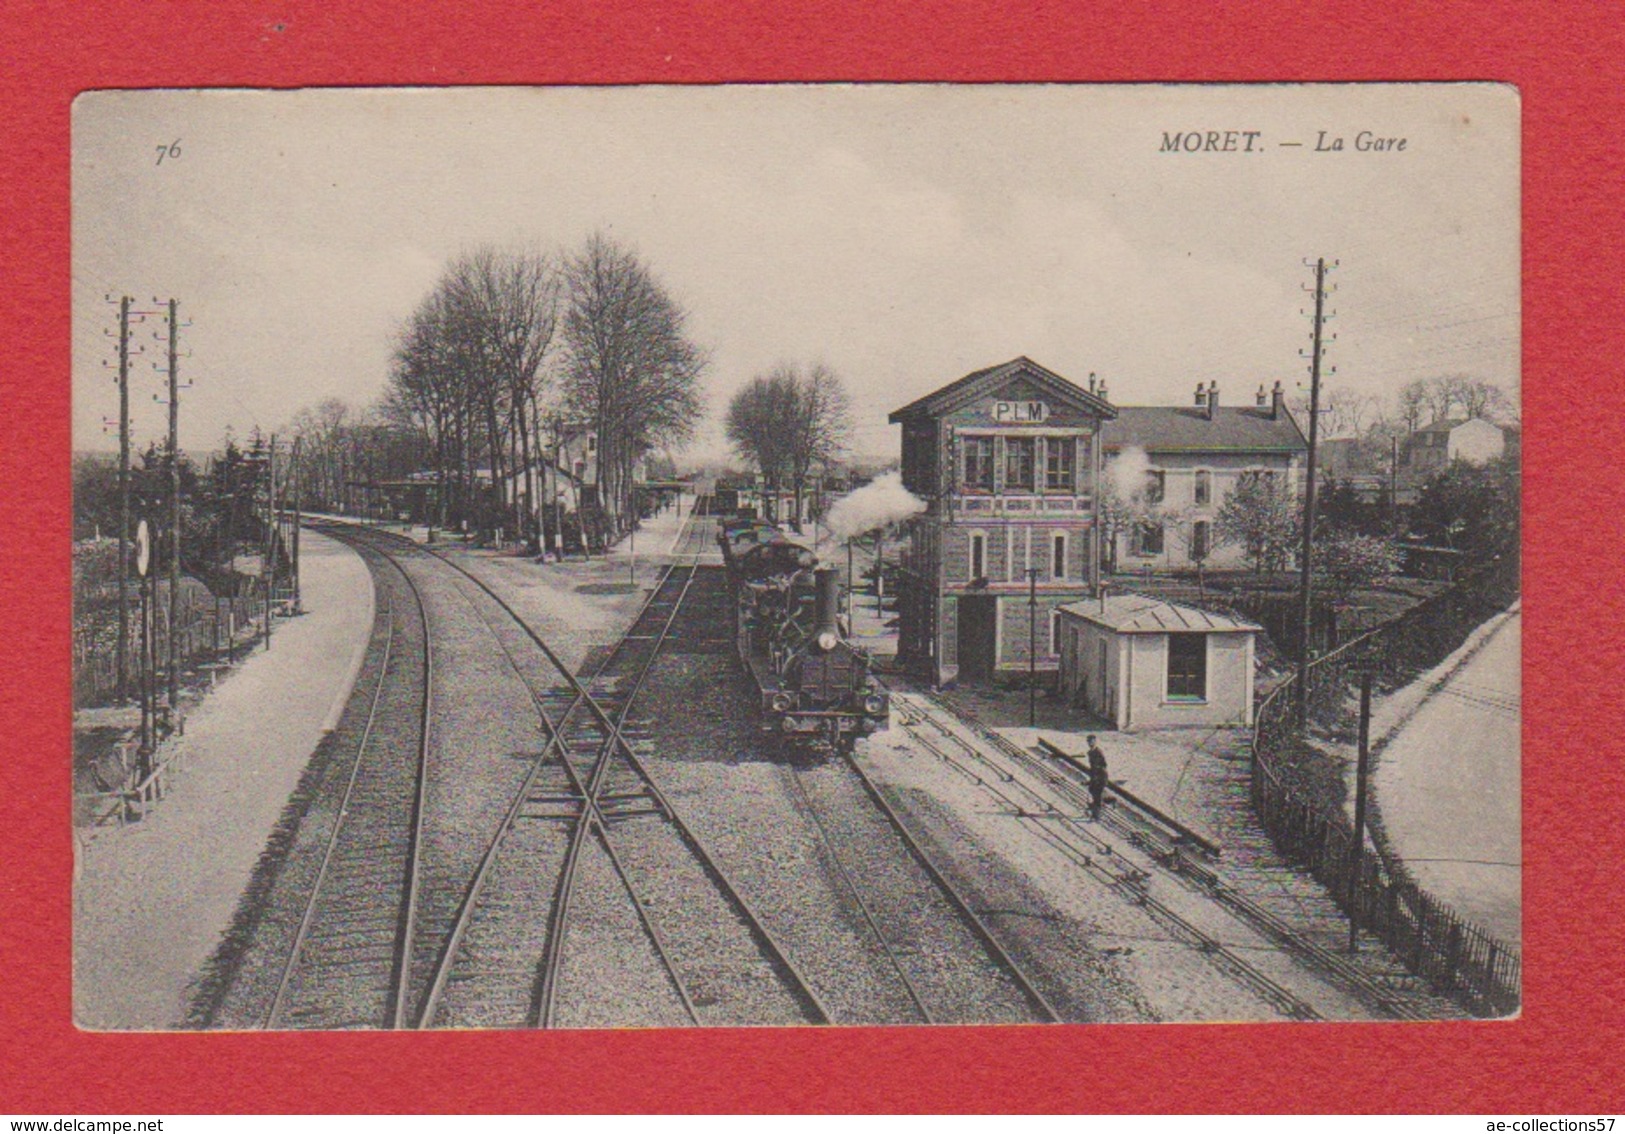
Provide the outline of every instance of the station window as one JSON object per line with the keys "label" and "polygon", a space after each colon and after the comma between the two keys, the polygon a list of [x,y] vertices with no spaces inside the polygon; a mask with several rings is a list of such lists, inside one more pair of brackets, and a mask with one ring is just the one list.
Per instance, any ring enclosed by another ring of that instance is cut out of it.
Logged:
{"label": "station window", "polygon": [[1062,649],[1062,617],[1059,610],[1051,611],[1050,620],[1050,654],[1059,655]]}
{"label": "station window", "polygon": [[1035,485],[1035,438],[1009,437],[1005,443],[1005,490],[1013,492],[1032,492]]}
{"label": "station window", "polygon": [[1066,578],[1066,565],[1067,537],[1065,533],[1055,533],[1052,539],[1052,555],[1051,574],[1053,579],[1059,580]]}
{"label": "station window", "polygon": [[971,490],[992,491],[994,486],[993,441],[992,437],[968,437],[964,443],[964,465],[963,488]]}
{"label": "station window", "polygon": [[1164,535],[1163,524],[1143,521],[1134,528],[1133,550],[1134,554],[1145,556],[1156,556],[1163,554]]}
{"label": "station window", "polygon": [[1207,635],[1196,633],[1170,633],[1168,637],[1168,656],[1167,695],[1169,700],[1206,700],[1207,649]]}
{"label": "station window", "polygon": [[1194,493],[1194,503],[1198,506],[1205,506],[1211,503],[1212,489],[1212,474],[1207,470],[1197,470],[1195,474]]}
{"label": "station window", "polygon": [[1193,560],[1202,560],[1206,558],[1210,549],[1210,529],[1207,521],[1196,521],[1193,526],[1190,554]]}
{"label": "station window", "polygon": [[1076,444],[1072,437],[1052,437],[1045,440],[1045,488],[1054,492],[1073,492],[1075,487],[1075,462]]}
{"label": "station window", "polygon": [[1162,470],[1149,470],[1146,475],[1146,488],[1145,493],[1147,502],[1153,504],[1161,503],[1165,500],[1166,488],[1166,473]]}
{"label": "station window", "polygon": [[970,555],[969,560],[970,576],[972,580],[981,579],[986,576],[986,536],[981,533],[973,533],[970,538]]}

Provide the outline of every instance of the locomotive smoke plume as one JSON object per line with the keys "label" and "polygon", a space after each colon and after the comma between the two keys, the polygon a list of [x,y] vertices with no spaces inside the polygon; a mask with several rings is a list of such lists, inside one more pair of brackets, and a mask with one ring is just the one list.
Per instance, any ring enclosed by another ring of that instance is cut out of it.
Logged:
{"label": "locomotive smoke plume", "polygon": [[925,510],[926,504],[903,487],[899,472],[889,472],[838,500],[831,507],[824,521],[834,539],[843,542],[890,524],[897,523]]}

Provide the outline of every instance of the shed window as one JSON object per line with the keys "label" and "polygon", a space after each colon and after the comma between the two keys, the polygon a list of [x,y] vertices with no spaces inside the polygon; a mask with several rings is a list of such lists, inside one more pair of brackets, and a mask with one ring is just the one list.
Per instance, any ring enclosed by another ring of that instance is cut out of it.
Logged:
{"label": "shed window", "polygon": [[1062,649],[1062,616],[1059,610],[1051,611],[1050,620],[1050,654],[1059,655]]}
{"label": "shed window", "polygon": [[1035,438],[1009,437],[1005,443],[1005,490],[1014,492],[1033,491],[1035,483]]}
{"label": "shed window", "polygon": [[964,441],[964,467],[963,488],[975,490],[991,491],[994,485],[993,466],[993,439],[989,437],[969,437]]}
{"label": "shed window", "polygon": [[1206,700],[1207,648],[1206,635],[1198,633],[1170,633],[1168,637],[1168,666],[1167,695],[1170,700]]}

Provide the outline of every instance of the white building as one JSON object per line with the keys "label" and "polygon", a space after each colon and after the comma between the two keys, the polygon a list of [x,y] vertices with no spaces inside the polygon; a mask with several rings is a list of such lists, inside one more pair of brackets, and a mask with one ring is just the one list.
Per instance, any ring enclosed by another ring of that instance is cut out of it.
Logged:
{"label": "white building", "polygon": [[1135,594],[1116,594],[1065,604],[1059,608],[1060,692],[1070,703],[1110,722],[1119,730],[1195,726],[1249,726],[1253,723],[1254,637],[1260,626],[1183,605]]}
{"label": "white building", "polygon": [[1296,493],[1307,462],[1307,441],[1286,406],[1279,381],[1271,394],[1260,386],[1253,406],[1221,406],[1218,382],[1205,386],[1198,384],[1193,406],[1123,406],[1102,428],[1103,448],[1108,462],[1133,449],[1143,452],[1149,467],[1142,518],[1111,532],[1107,556],[1115,571],[1182,569],[1202,562],[1209,567],[1236,567],[1244,565],[1246,549],[1218,542],[1213,525],[1225,499],[1244,478],[1261,478],[1285,493]]}
{"label": "white building", "polygon": [[1475,465],[1481,465],[1501,456],[1506,449],[1506,435],[1501,428],[1481,418],[1438,421],[1411,434],[1406,445],[1406,468],[1412,476],[1425,476],[1446,467],[1452,461],[1460,459]]}

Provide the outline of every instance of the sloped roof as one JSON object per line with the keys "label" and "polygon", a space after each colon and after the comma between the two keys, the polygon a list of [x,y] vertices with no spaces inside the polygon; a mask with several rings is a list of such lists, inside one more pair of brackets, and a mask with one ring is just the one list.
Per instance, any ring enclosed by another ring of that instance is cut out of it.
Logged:
{"label": "sloped roof", "polygon": [[1335,438],[1320,440],[1317,453],[1318,467],[1339,476],[1378,475],[1386,471],[1386,462],[1379,463],[1375,461],[1368,445],[1360,438]]}
{"label": "sloped roof", "polygon": [[925,416],[933,417],[952,412],[973,401],[988,389],[1018,376],[1026,378],[1057,399],[1085,408],[1105,418],[1113,417],[1118,411],[1109,403],[1023,355],[1007,362],[975,371],[891,413],[888,420],[895,424],[909,418]]}
{"label": "sloped roof", "polygon": [[1105,424],[1102,435],[1106,450],[1137,447],[1150,451],[1205,451],[1218,450],[1297,453],[1307,451],[1307,443],[1292,415],[1284,410],[1272,421],[1268,407],[1219,407],[1210,421],[1201,407],[1119,406],[1117,418]]}
{"label": "sloped roof", "polygon": [[1495,428],[1502,428],[1483,418],[1470,418],[1468,419],[1448,419],[1436,421],[1415,431],[1419,434],[1430,434],[1449,433],[1463,426],[1476,422],[1482,422]]}
{"label": "sloped roof", "polygon": [[1170,601],[1132,593],[1108,594],[1104,600],[1084,600],[1061,605],[1058,610],[1120,633],[1217,632],[1256,632],[1262,629],[1258,625]]}

